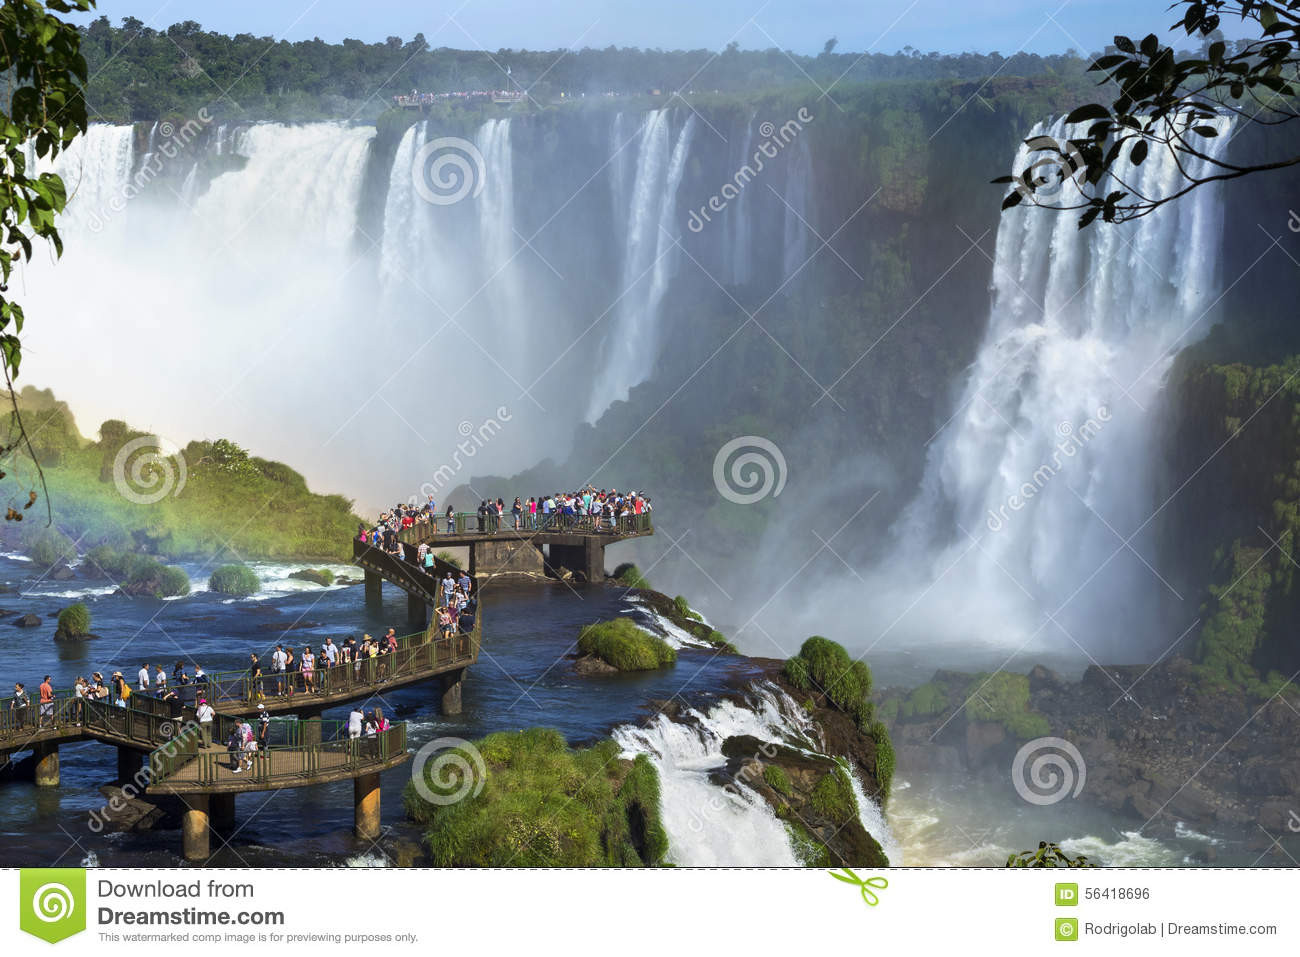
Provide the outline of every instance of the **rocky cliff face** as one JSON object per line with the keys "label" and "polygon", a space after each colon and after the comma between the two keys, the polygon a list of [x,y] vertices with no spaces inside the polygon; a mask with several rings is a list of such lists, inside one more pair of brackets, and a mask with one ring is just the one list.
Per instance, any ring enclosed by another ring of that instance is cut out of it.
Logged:
{"label": "rocky cliff face", "polygon": [[1028,695],[1021,712],[1039,722],[1019,728],[1003,714],[982,713],[977,696],[984,677],[942,671],[921,690],[887,692],[882,714],[888,714],[902,772],[970,774],[1009,781],[1017,751],[1038,736],[1062,738],[1077,748],[1087,775],[1076,799],[1128,816],[1137,825],[1156,834],[1173,833],[1179,821],[1197,831],[1231,829],[1253,832],[1256,824],[1274,832],[1300,824],[1295,817],[1300,800],[1300,693],[1252,701],[1237,692],[1207,690],[1196,678],[1193,665],[1182,657],[1152,666],[1090,667],[1079,682],[1070,682],[1040,665],[1027,676]]}

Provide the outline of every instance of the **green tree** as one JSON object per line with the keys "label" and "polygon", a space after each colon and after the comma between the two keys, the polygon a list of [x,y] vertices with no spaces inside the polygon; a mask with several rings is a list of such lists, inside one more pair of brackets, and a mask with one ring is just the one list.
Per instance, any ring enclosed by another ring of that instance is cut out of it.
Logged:
{"label": "green tree", "polygon": [[[95,0],[5,0],[0,8],[0,71],[8,81],[7,108],[0,108],[0,255],[0,362],[13,404],[13,429],[0,454],[23,448],[35,461],[36,457],[22,424],[12,386],[22,362],[20,336],[25,318],[21,305],[9,295],[8,286],[15,263],[31,259],[34,239],[47,240],[57,256],[63,250],[54,217],[66,207],[66,187],[56,174],[29,170],[29,148],[38,159],[52,159],[88,126],[87,109],[80,90],[87,77],[87,64],[80,51],[81,36],[76,27],[52,14],[90,10]],[[23,513],[10,506],[5,519],[20,520]],[[33,490],[23,508],[28,508],[37,500]]]}
{"label": "green tree", "polygon": [[[1114,46],[1088,67],[1113,83],[1119,94],[1108,104],[1088,102],[1067,115],[1067,123],[1089,123],[1085,136],[1058,143],[1045,136],[1027,142],[1039,155],[1023,170],[993,182],[1014,185],[1002,204],[1005,210],[1026,200],[1056,210],[1083,210],[1078,225],[1082,229],[1099,218],[1111,223],[1139,218],[1205,184],[1300,164],[1300,155],[1285,154],[1254,163],[1238,163],[1206,151],[1210,141],[1220,133],[1212,120],[1227,115],[1240,124],[1280,126],[1300,117],[1295,98],[1300,57],[1300,0],[1176,0],[1183,14],[1173,27],[1203,41],[1195,55],[1180,54],[1151,34],[1136,42],[1127,36],[1115,36]],[[1176,188],[1157,195],[1143,192],[1126,171],[1142,164],[1153,146],[1175,154],[1181,178]],[[1252,24],[1258,35],[1229,46],[1218,30],[1224,15]],[[1058,188],[1065,177],[1078,184],[1078,192],[1059,202]]]}

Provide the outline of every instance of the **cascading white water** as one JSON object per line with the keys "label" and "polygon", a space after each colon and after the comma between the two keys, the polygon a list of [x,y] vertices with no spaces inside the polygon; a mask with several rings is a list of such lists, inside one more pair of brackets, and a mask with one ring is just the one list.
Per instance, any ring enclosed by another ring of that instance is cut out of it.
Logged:
{"label": "cascading white water", "polygon": [[219,176],[195,205],[195,213],[225,235],[234,235],[253,229],[288,227],[336,248],[351,243],[355,234],[363,172],[369,145],[375,134],[374,129],[325,123],[296,126],[257,124],[244,131],[237,148],[248,160],[240,174]]}
{"label": "cascading white water", "polygon": [[783,205],[783,244],[782,281],[788,280],[805,267],[808,256],[810,231],[809,226],[809,200],[812,190],[812,166],[811,151],[806,138],[800,139],[788,162]]}
{"label": "cascading white water", "polygon": [[[131,180],[134,156],[134,132],[132,127],[94,124],[54,161],[52,168],[62,177],[69,199],[69,204],[60,222],[60,228],[72,233],[82,230],[98,232],[104,227],[114,205],[124,202],[127,187]],[[41,162],[42,169],[49,164]]]}
{"label": "cascading white water", "polygon": [[[747,284],[752,276],[751,261],[753,244],[752,229],[751,202],[748,190],[742,190],[734,202],[730,243],[730,265],[731,281],[737,286]],[[735,162],[735,168],[740,169],[752,162],[752,148],[756,114],[751,114],[745,126],[745,132],[740,151]]]}
{"label": "cascading white water", "polygon": [[[734,780],[724,787],[711,781],[709,773],[726,765],[722,744],[729,736],[752,735],[759,740],[808,750],[814,729],[806,713],[786,694],[767,682],[752,687],[748,707],[726,700],[704,711],[691,709],[689,725],[660,715],[648,726],[623,725],[612,733],[626,755],[647,754],[660,777],[662,819],[669,838],[670,862],[683,866],[799,866],[786,829],[763,799],[742,781]],[[863,795],[855,780],[855,791],[864,825],[887,849],[895,846],[878,808]]]}
{"label": "cascading white water", "polygon": [[419,261],[431,244],[431,228],[429,208],[417,198],[413,173],[416,154],[425,141],[427,134],[427,122],[418,122],[406,129],[395,152],[386,199],[379,269],[381,283],[387,286],[398,283],[417,269]]}
{"label": "cascading white water", "polygon": [[[923,569],[924,581],[897,589],[899,619],[889,610],[882,621],[902,622],[896,632],[1074,649],[1076,641],[1096,654],[1142,655],[1144,644],[1165,647],[1169,636],[1154,633],[1165,583],[1124,545],[1155,512],[1147,464],[1156,459],[1153,415],[1165,374],[1176,352],[1206,333],[1217,288],[1215,257],[1221,223],[1219,195],[1211,186],[1129,224],[1077,229],[1077,213],[1052,213],[1022,205],[1004,214],[998,227],[990,324],[955,413],[931,448],[920,492],[897,526],[908,561],[890,563]],[[1153,150],[1141,167],[1120,166],[1116,172],[1144,196],[1169,196],[1181,180],[1174,157],[1165,150]],[[1050,136],[1059,142],[1084,134],[1059,122],[1034,128],[1030,136]],[[1207,154],[1220,155],[1229,123],[1216,121],[1220,135],[1204,141]],[[1130,544],[1149,563],[1153,551],[1140,533]],[[1022,146],[1013,169],[1024,170],[1035,158]],[[1075,188],[1067,179],[1061,195],[1067,205]],[[1191,172],[1200,173],[1206,164],[1193,160]]]}
{"label": "cascading white water", "polygon": [[493,119],[485,122],[478,132],[476,144],[483,158],[483,190],[478,199],[480,250],[485,269],[483,281],[491,309],[490,322],[485,325],[485,345],[511,375],[526,376],[525,367],[530,348],[528,337],[520,334],[519,323],[524,313],[524,298],[521,287],[521,269],[517,259],[521,241],[515,230],[513,171],[509,119]]}
{"label": "cascading white water", "polygon": [[628,208],[626,241],[621,272],[621,297],[605,340],[602,355],[595,374],[586,420],[593,423],[610,404],[626,397],[630,388],[646,380],[657,357],[659,308],[677,262],[675,245],[680,234],[676,199],[695,127],[695,115],[688,116],[675,143],[671,146],[671,111],[658,109],[645,115],[639,140],[636,171]]}

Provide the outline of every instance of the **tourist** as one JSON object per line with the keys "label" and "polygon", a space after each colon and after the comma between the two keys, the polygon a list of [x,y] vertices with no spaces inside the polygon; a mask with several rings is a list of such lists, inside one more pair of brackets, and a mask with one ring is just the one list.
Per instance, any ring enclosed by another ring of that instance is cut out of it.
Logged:
{"label": "tourist", "polygon": [[230,770],[238,774],[241,770],[241,754],[243,750],[244,742],[243,726],[239,724],[234,724],[227,739],[226,744]]}
{"label": "tourist", "polygon": [[384,717],[382,709],[377,706],[374,711],[374,717],[376,732],[382,733],[388,730],[391,726],[390,722]]}
{"label": "tourist", "polygon": [[437,616],[438,626],[442,636],[445,639],[450,637],[452,626],[452,621],[450,609],[446,606],[440,606],[437,610]]}
{"label": "tourist", "polygon": [[118,707],[125,708],[130,694],[129,686],[120,671],[114,671],[111,676],[110,682],[114,704]]}
{"label": "tourist", "polygon": [[450,534],[455,532],[455,518],[453,509],[451,505],[448,505],[445,515],[447,529],[447,533]]}
{"label": "tourist", "polygon": [[309,694],[315,694],[314,676],[315,662],[315,657],[310,646],[305,646],[301,659],[300,668],[303,680],[304,687],[304,691]]}
{"label": "tourist", "polygon": [[445,574],[442,585],[443,604],[449,604],[455,589],[455,581],[449,568]]}
{"label": "tourist", "polygon": [[290,647],[285,650],[285,668],[287,684],[288,688],[287,693],[291,699],[295,694],[297,679],[297,674],[300,668],[300,663],[294,652],[294,648]]}
{"label": "tourist", "polygon": [[416,564],[423,566],[425,563],[425,558],[429,551],[430,551],[428,543],[421,541],[416,550]]}
{"label": "tourist", "polygon": [[458,584],[465,596],[468,597],[471,593],[472,582],[467,572],[462,569],[458,580]]}
{"label": "tourist", "polygon": [[436,558],[431,548],[424,553],[423,565],[425,572],[431,576],[435,574]]}
{"label": "tourist", "polygon": [[84,711],[84,701],[91,696],[91,686],[85,677],[79,675],[74,684],[73,722],[79,727],[82,723]]}
{"label": "tourist", "polygon": [[199,698],[196,713],[196,718],[199,725],[203,748],[210,748],[213,742],[212,733],[212,727],[215,716],[215,711],[208,703],[205,698]]}
{"label": "tourist", "polygon": [[360,704],[354,704],[349,715],[347,727],[347,731],[349,739],[356,739],[361,737],[363,726],[363,715]]}
{"label": "tourist", "polygon": [[535,497],[530,496],[527,502],[526,508],[528,515],[529,529],[537,529],[537,503]]}
{"label": "tourist", "polygon": [[46,674],[38,688],[39,700],[39,727],[53,727],[55,723],[54,706],[54,693],[51,683],[51,676]]}
{"label": "tourist", "polygon": [[247,689],[248,701],[260,701],[263,696],[263,676],[259,656],[255,653],[250,653],[250,663],[248,672]]}
{"label": "tourist", "polygon": [[167,688],[162,696],[162,700],[167,702],[169,717],[173,724],[172,736],[179,734],[182,729],[182,725],[184,714],[184,706],[175,689]]}
{"label": "tourist", "polygon": [[158,695],[162,695],[167,689],[167,675],[163,666],[161,662],[156,666],[155,685]]}
{"label": "tourist", "polygon": [[476,612],[476,602],[473,600],[468,600],[461,611],[457,623],[459,630],[464,633],[472,632],[475,626]]}
{"label": "tourist", "polygon": [[150,675],[148,662],[141,665],[138,675],[138,690],[143,693],[149,691],[150,685]]}
{"label": "tourist", "polygon": [[172,673],[172,678],[175,683],[180,684],[182,676],[184,673],[185,669],[182,661],[178,660],[175,663]]}
{"label": "tourist", "polygon": [[253,764],[258,752],[258,742],[250,726],[246,723],[241,726],[244,737],[240,756],[239,771],[247,770],[251,771]]}
{"label": "tourist", "polygon": [[363,728],[363,733],[365,737],[374,737],[377,732],[377,726],[373,711],[366,712]]}
{"label": "tourist", "polygon": [[14,689],[14,694],[10,704],[10,710],[16,729],[20,731],[25,729],[30,701],[24,685],[20,682],[16,682]]}
{"label": "tourist", "polygon": [[205,690],[208,683],[208,677],[200,665],[196,664],[193,682],[200,690]]}
{"label": "tourist", "polygon": [[522,526],[522,521],[523,507],[520,497],[515,497],[511,510],[513,518],[513,528],[518,531]]}
{"label": "tourist", "polygon": [[328,636],[322,649],[328,667],[332,667],[337,663],[339,651],[338,647],[334,644],[332,638]]}
{"label": "tourist", "polygon": [[257,704],[259,725],[258,732],[258,738],[260,749],[264,754],[269,745],[269,732],[271,724],[270,716],[263,704]]}
{"label": "tourist", "polygon": [[276,649],[273,653],[271,666],[272,672],[276,677],[276,696],[284,695],[284,679],[287,662],[287,657],[282,644],[277,644]]}

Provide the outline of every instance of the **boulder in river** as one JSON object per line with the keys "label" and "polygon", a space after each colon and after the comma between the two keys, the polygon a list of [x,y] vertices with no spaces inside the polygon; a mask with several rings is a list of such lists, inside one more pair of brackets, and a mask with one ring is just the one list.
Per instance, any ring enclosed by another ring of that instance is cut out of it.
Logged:
{"label": "boulder in river", "polygon": [[42,619],[34,614],[29,613],[19,617],[12,622],[13,625],[19,627],[38,627],[42,625]]}

